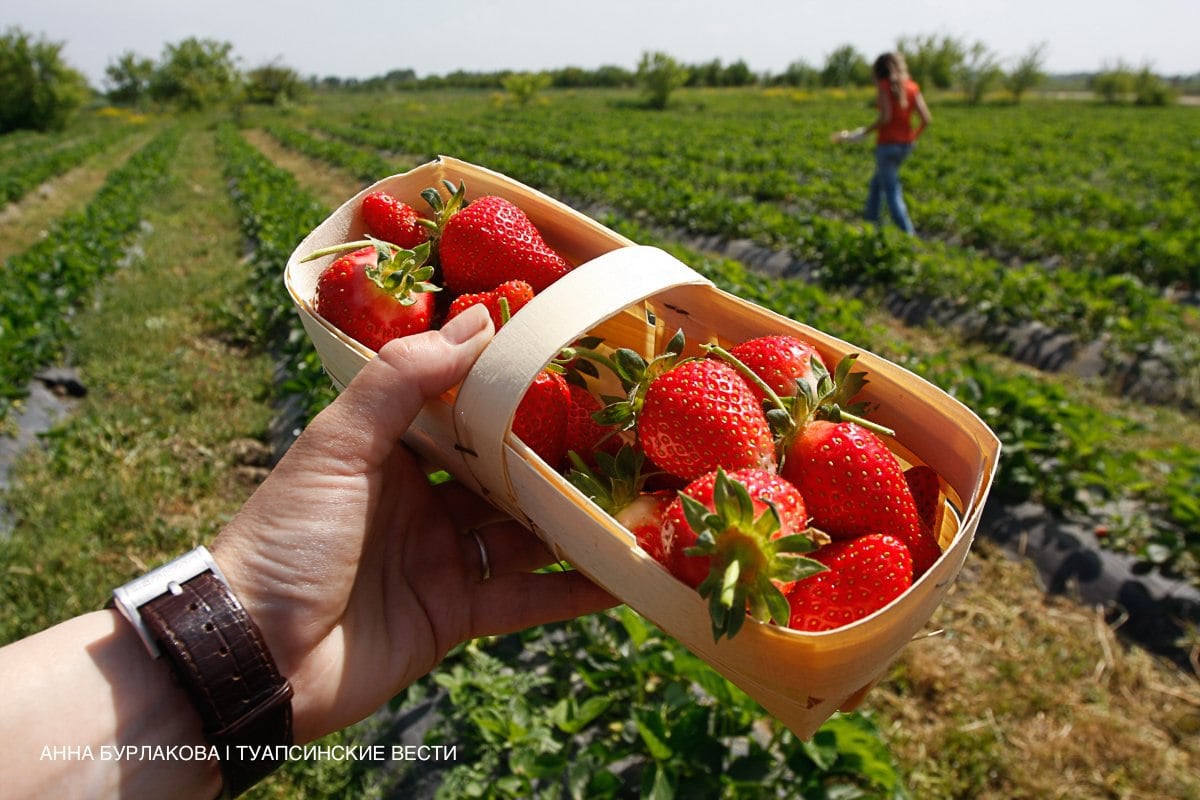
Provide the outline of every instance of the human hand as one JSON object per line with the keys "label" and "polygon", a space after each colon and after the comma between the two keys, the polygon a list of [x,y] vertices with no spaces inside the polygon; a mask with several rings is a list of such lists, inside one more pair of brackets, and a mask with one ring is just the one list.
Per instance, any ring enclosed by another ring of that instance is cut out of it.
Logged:
{"label": "human hand", "polygon": [[617,602],[578,572],[532,574],[556,559],[536,537],[455,482],[431,487],[419,462],[399,440],[424,404],[461,381],[494,332],[486,310],[479,306],[455,318],[442,329],[389,342],[328,408],[314,419],[254,495],[214,542],[212,551],[238,597],[262,631],[281,673],[292,682],[296,742],[305,742],[362,719],[437,664],[454,645],[474,637],[508,632],[600,610]]}
{"label": "human hand", "polygon": [[863,126],[852,130],[843,130],[833,133],[830,140],[835,143],[856,142],[862,141],[866,135],[866,130]]}

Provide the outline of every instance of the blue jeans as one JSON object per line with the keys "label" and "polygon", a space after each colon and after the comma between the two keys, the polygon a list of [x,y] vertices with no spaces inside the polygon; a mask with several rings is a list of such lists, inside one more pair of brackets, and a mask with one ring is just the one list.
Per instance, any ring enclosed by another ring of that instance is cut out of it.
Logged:
{"label": "blue jeans", "polygon": [[899,179],[900,166],[912,151],[912,144],[880,144],[875,147],[876,168],[869,185],[869,190],[863,217],[868,221],[876,224],[880,222],[881,201],[886,203],[891,216],[897,226],[907,233],[912,234],[914,229],[905,204]]}

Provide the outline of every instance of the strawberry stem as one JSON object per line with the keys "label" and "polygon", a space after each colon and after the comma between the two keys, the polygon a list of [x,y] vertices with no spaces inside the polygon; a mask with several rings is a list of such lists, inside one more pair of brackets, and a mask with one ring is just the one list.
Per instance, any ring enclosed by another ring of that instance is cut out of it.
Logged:
{"label": "strawberry stem", "polygon": [[301,259],[301,263],[307,262],[324,256],[363,248],[369,246],[374,246],[378,247],[380,240],[372,239],[359,240],[330,246],[316,250]]}
{"label": "strawberry stem", "polygon": [[702,344],[700,348],[707,353],[715,355],[732,366],[747,380],[763,392],[771,405],[775,408],[788,412],[788,407],[774,390],[756,373],[730,352],[718,344]]}

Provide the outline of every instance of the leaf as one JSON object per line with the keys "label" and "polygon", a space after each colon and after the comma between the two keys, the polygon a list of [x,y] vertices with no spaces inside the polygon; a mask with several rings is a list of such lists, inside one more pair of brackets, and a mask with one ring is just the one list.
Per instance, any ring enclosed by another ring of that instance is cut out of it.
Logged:
{"label": "leaf", "polygon": [[668,736],[661,716],[654,711],[636,710],[635,715],[635,723],[637,730],[651,757],[658,761],[664,761],[672,757],[673,752],[668,742]]}

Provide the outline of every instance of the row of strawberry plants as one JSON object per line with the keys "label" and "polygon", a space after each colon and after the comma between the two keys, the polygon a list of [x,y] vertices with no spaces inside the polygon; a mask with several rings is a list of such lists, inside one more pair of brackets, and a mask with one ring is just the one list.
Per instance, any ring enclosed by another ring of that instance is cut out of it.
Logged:
{"label": "row of strawberry plants", "polygon": [[319,160],[338,165],[366,183],[390,174],[391,163],[378,154],[349,145],[337,138],[315,136],[300,129],[279,125],[267,125],[266,130],[284,146]]}
{"label": "row of strawberry plants", "polygon": [[180,138],[178,129],[164,129],[122,166],[110,173],[102,187],[83,210],[66,215],[53,224],[47,236],[24,252],[9,258],[4,265],[4,279],[0,284],[0,421],[7,417],[14,401],[24,396],[27,385],[37,370],[59,358],[72,334],[72,311],[91,294],[96,283],[118,267],[139,229],[143,211],[163,181]]}
{"label": "row of strawberry plants", "polygon": [[[466,754],[443,778],[443,791],[454,797],[490,786],[497,797],[527,797],[567,782],[578,796],[611,797],[676,787],[711,793],[779,786],[852,787],[891,794],[900,790],[902,780],[871,720],[858,714],[835,718],[809,743],[800,742],[777,725],[766,743],[753,734],[761,725],[761,709],[751,700],[676,643],[626,609],[471,645],[452,654],[436,673],[410,689],[401,703],[408,709],[440,696],[439,712],[427,740],[458,745]],[[256,328],[268,340],[287,339],[296,378],[282,385],[283,392],[303,394],[311,411],[329,401],[329,383],[300,328],[279,280],[290,251],[327,212],[299,187],[293,175],[273,165],[230,126],[218,131],[218,145],[243,230],[256,247],[245,308],[236,310],[248,338]],[[536,676],[526,668],[531,657],[541,663]],[[698,701],[693,685],[701,687],[707,700]],[[560,690],[570,675],[571,697]],[[616,777],[618,767],[635,777]]]}
{"label": "row of strawberry plants", "polygon": [[[676,162],[634,161],[607,144],[588,149],[570,137],[547,139],[525,130],[513,135],[485,133],[482,125],[452,131],[432,125],[413,126],[401,132],[381,131],[373,120],[369,125],[348,126],[325,122],[317,124],[323,132],[375,148],[389,140],[394,148],[416,153],[428,152],[430,140],[451,152],[519,178],[553,194],[584,204],[603,204],[660,226],[736,239],[747,238],[787,251],[811,267],[813,277],[827,288],[873,287],[917,299],[940,300],[981,318],[980,330],[995,332],[1033,321],[1073,334],[1082,342],[1104,337],[1115,382],[1142,353],[1165,341],[1170,344],[1176,384],[1155,400],[1195,405],[1191,387],[1200,384],[1200,347],[1197,343],[1195,316],[1134,278],[1063,269],[1051,272],[1036,263],[1009,267],[972,251],[934,242],[924,243],[820,215],[800,215],[775,203],[763,203],[751,195],[707,189],[693,182],[694,168],[681,173]],[[349,162],[308,150],[311,154],[345,167]],[[619,131],[611,138],[625,144]]]}
{"label": "row of strawberry plants", "polygon": [[45,149],[24,149],[5,158],[0,170],[0,204],[19,200],[30,191],[49,179],[57,176],[81,164],[90,157],[103,151],[113,144],[129,135],[132,129],[128,127],[115,127]]}
{"label": "row of strawberry plants", "polygon": [[225,124],[216,134],[226,180],[239,217],[242,233],[254,247],[253,261],[242,292],[224,305],[222,316],[230,333],[250,344],[278,352],[286,374],[279,387],[287,396],[303,398],[306,418],[310,418],[333,398],[329,382],[324,375],[319,359],[293,310],[281,280],[283,268],[296,244],[328,214],[329,210],[302,190],[292,174],[276,167],[242,137],[235,127]]}
{"label": "row of strawberry plants", "polygon": [[[1190,220],[1198,192],[1195,179],[1176,166],[1190,154],[1194,109],[1170,109],[1130,118],[1107,109],[1079,105],[1038,103],[1009,109],[948,107],[942,111],[905,172],[921,190],[912,198],[921,230],[1001,254],[1033,259],[1047,246],[1067,268],[1134,274],[1154,285],[1200,284],[1200,234]],[[583,146],[584,156],[600,142],[606,155],[619,152],[626,163],[662,160],[695,186],[766,201],[780,200],[804,213],[820,213],[846,219],[858,216],[870,163],[865,148],[829,146],[827,133],[865,115],[859,106],[827,103],[798,106],[748,93],[700,94],[698,111],[684,105],[658,116],[596,102],[556,97],[552,107],[528,110],[517,116],[481,115],[449,103],[447,120],[419,120],[440,142],[451,127],[464,121],[497,139],[525,142],[555,161]],[[374,131],[406,139],[413,131],[397,131],[396,119],[383,109],[363,122]],[[461,131],[470,147],[479,132]],[[572,166],[588,168],[585,158]]]}

